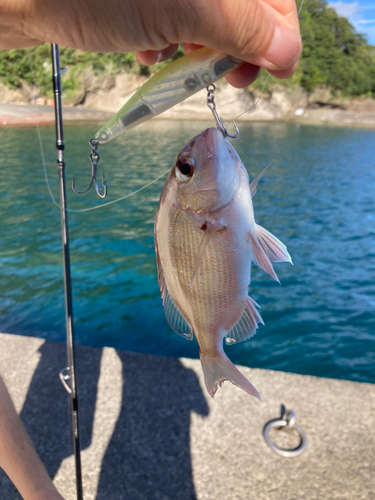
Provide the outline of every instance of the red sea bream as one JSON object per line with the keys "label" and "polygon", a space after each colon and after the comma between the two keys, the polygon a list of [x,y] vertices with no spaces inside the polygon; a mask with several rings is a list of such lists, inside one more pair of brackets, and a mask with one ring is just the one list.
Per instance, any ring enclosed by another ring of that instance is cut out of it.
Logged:
{"label": "red sea bream", "polygon": [[228,380],[248,393],[260,398],[256,389],[240,372],[224,353],[223,340],[230,344],[247,340],[255,334],[259,323],[263,323],[255,301],[248,296],[252,261],[277,280],[271,262],[292,262],[286,248],[276,237],[255,223],[252,201],[260,175],[249,186],[249,178],[246,170],[233,147],[218,129],[209,128],[189,142],[182,150],[164,185],[155,219],[155,241],[159,284],[167,321],[175,332],[192,339],[194,334],[198,342],[205,383],[208,393],[213,397],[219,385]]}

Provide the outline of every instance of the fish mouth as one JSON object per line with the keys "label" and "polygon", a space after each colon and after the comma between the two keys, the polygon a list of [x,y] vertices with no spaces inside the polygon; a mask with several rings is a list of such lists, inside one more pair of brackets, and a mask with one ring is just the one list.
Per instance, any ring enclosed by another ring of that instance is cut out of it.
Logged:
{"label": "fish mouth", "polygon": [[207,143],[205,144],[207,151],[207,157],[211,159],[217,155],[218,148],[218,144],[221,140],[225,139],[221,131],[212,127],[205,130],[201,135],[200,139],[204,140]]}

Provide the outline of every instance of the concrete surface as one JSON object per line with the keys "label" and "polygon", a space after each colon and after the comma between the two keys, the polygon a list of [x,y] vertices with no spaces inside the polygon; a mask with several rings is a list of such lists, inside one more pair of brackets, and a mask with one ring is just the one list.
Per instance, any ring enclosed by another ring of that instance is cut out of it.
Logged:
{"label": "concrete surface", "polygon": [[[98,349],[77,346],[77,354],[83,457],[84,499],[117,500],[252,500],[375,499],[375,385],[303,376],[287,373],[240,367],[242,371],[260,391],[263,403],[226,382],[213,400],[205,393],[199,360],[175,359],[117,351],[111,348]],[[65,345],[28,337],[0,334],[0,369],[23,421],[54,482],[67,500],[75,500],[73,460],[71,454],[69,420],[67,396],[58,378],[58,373],[66,364]],[[306,452],[298,458],[284,458],[274,453],[266,444],[261,431],[268,421],[279,416],[281,402],[297,413],[297,423],[307,432],[308,444]],[[5,474],[0,473],[0,500],[11,500],[20,498]]]}

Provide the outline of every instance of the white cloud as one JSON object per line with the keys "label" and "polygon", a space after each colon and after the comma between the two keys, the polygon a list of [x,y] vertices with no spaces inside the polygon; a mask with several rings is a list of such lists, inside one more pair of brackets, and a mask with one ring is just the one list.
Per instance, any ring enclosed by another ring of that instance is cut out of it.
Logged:
{"label": "white cloud", "polygon": [[357,13],[360,9],[360,5],[358,1],[350,3],[345,3],[341,1],[337,1],[339,2],[329,2],[328,6],[332,8],[336,11],[338,15],[346,17],[349,17]]}
{"label": "white cloud", "polygon": [[333,2],[329,2],[328,6],[336,11],[338,15],[348,18],[351,23],[355,28],[357,32],[364,34],[368,38],[368,42],[375,45],[375,19],[367,19],[371,16],[370,11],[375,11],[375,2],[372,0],[361,0],[347,3],[344,1],[340,0]]}
{"label": "white cloud", "polygon": [[357,21],[357,24],[373,24],[375,23],[375,19],[371,19],[369,20],[361,20]]}

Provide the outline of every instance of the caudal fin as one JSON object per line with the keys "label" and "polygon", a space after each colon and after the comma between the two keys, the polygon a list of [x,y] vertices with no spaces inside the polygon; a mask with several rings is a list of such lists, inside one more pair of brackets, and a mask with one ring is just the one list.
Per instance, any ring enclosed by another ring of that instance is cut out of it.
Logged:
{"label": "caudal fin", "polygon": [[221,386],[223,382],[227,380],[243,390],[261,400],[261,398],[258,392],[255,388],[227,357],[224,353],[220,353],[214,358],[210,358],[208,359],[201,355],[201,362],[204,374],[205,383],[207,390],[211,397],[214,397],[218,387]]}

